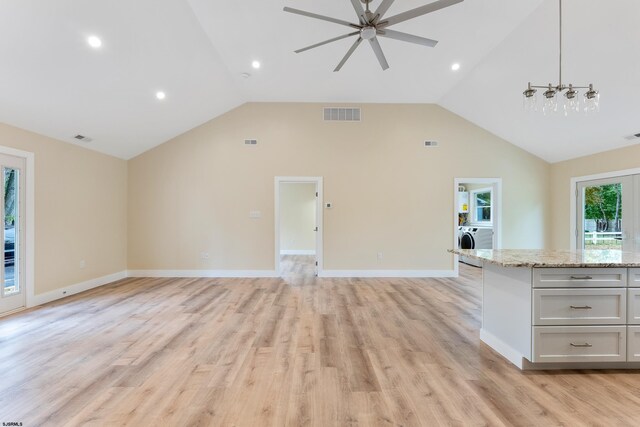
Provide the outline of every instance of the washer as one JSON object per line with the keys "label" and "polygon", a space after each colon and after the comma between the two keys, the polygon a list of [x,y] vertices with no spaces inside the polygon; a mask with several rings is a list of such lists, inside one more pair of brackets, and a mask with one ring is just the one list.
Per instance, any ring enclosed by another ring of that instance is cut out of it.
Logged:
{"label": "washer", "polygon": [[[460,249],[493,249],[493,231],[492,227],[459,227],[459,245]],[[482,266],[482,262],[478,260],[472,259],[461,255],[460,262],[480,267]]]}

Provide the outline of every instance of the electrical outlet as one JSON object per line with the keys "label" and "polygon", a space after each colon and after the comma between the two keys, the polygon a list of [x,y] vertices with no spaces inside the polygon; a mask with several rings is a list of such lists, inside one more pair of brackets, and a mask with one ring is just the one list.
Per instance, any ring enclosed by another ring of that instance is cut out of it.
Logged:
{"label": "electrical outlet", "polygon": [[377,260],[380,261],[383,259],[383,252],[378,252],[377,255]]}
{"label": "electrical outlet", "polygon": [[79,268],[81,269],[85,269],[86,265],[86,261],[85,260],[81,260],[79,264]]}
{"label": "electrical outlet", "polygon": [[202,260],[206,260],[210,259],[210,254],[207,252],[201,252],[200,257]]}
{"label": "electrical outlet", "polygon": [[68,294],[67,293],[67,291],[65,290],[61,293],[64,295]]}

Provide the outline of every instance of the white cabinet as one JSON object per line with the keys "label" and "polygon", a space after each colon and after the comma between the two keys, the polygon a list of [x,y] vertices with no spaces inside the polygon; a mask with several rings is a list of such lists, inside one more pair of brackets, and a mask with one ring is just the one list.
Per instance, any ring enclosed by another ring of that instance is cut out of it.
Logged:
{"label": "white cabinet", "polygon": [[533,268],[533,288],[565,288],[604,287],[627,287],[627,268]]}
{"label": "white cabinet", "polygon": [[483,274],[483,305],[481,339],[521,369],[532,367],[548,369],[601,368],[611,366],[636,369],[640,367],[640,268],[566,268],[510,267],[495,263],[485,263]]}
{"label": "white cabinet", "polygon": [[631,324],[640,325],[640,288],[628,288],[628,295],[627,300],[628,302],[627,307],[628,317],[628,323]]}
{"label": "white cabinet", "polygon": [[615,362],[626,361],[627,357],[626,344],[626,326],[572,326],[568,327],[556,326],[540,326],[533,329],[533,362]]}
{"label": "white cabinet", "polygon": [[601,324],[625,324],[627,311],[626,300],[627,289],[622,288],[611,288],[607,289],[533,289],[533,301],[532,320],[534,325],[578,325]]}

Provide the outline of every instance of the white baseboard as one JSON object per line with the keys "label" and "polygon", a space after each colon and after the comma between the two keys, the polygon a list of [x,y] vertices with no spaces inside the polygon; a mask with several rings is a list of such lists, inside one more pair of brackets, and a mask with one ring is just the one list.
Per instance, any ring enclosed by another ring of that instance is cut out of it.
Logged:
{"label": "white baseboard", "polygon": [[275,270],[128,270],[128,277],[146,277],[157,278],[180,277],[191,278],[195,277],[218,278],[267,278],[280,277]]}
{"label": "white baseboard", "polygon": [[456,277],[457,275],[455,270],[324,270],[319,273],[319,277],[336,278],[349,278],[353,277],[368,278],[433,278]]}
{"label": "white baseboard", "polygon": [[481,328],[480,333],[480,340],[487,344],[495,351],[519,368],[523,369],[524,362],[523,360],[524,358],[522,354],[491,333]]}
{"label": "white baseboard", "polygon": [[40,305],[82,292],[110,283],[123,279],[127,277],[127,271],[122,271],[120,272],[89,280],[42,294],[35,295],[29,306],[31,307]]}
{"label": "white baseboard", "polygon": [[281,250],[280,253],[282,255],[315,255],[317,251],[313,250]]}

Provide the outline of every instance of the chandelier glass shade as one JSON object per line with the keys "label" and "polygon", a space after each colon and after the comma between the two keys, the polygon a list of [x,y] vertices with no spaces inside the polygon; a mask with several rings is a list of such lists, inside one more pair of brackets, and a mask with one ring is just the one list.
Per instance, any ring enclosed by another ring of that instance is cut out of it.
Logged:
{"label": "chandelier glass shade", "polygon": [[[559,80],[557,86],[550,83],[547,85],[532,85],[530,81],[527,87],[523,94],[524,107],[526,111],[541,111],[546,115],[557,113],[561,113],[566,116],[573,113],[578,113],[582,111],[585,113],[591,113],[599,111],[599,92],[593,88],[593,83],[586,86],[575,86],[572,84],[565,85],[562,81],[562,0],[559,0]],[[538,89],[543,90],[542,95],[542,105],[539,107],[537,96]],[[579,89],[586,89],[582,97],[580,97]]]}

